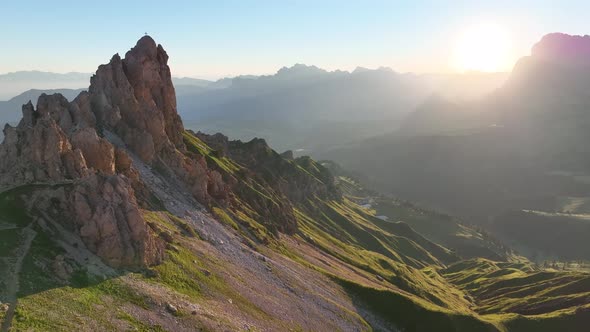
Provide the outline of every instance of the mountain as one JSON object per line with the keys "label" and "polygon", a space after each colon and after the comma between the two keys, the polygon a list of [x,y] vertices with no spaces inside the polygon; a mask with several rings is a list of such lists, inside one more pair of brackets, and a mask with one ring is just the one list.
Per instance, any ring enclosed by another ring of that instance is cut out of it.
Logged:
{"label": "mountain", "polygon": [[[338,71],[330,72],[315,66],[297,64],[290,67],[282,67],[275,75],[259,76],[245,75],[213,81],[184,77],[173,77],[171,82],[175,85],[179,112],[190,128],[211,133],[224,132],[235,138],[248,140],[257,137],[264,137],[280,150],[316,150],[392,131],[398,127],[402,118],[433,93],[455,101],[470,100],[494,90],[506,79],[506,73],[424,74],[401,74],[384,67],[376,69],[358,68],[352,72]],[[70,87],[81,88],[87,85],[89,74],[60,74],[41,72],[18,72],[5,75],[6,82],[12,85],[4,90],[8,98],[17,94],[13,88],[19,85],[18,93],[35,87],[56,88]],[[0,74],[0,91],[2,79]],[[8,79],[12,75],[12,82]]]}
{"label": "mountain", "polygon": [[[590,170],[587,145],[590,120],[588,112],[590,101],[586,87],[590,81],[590,69],[580,56],[589,46],[589,38],[551,33],[534,46],[531,56],[523,58],[518,62],[506,83],[491,95],[476,101],[458,103],[439,98],[429,99],[406,118],[399,131],[321,153],[316,155],[341,162],[343,166],[366,174],[379,189],[480,223],[498,231],[504,240],[512,244],[518,243],[530,256],[563,257],[574,259],[589,259],[588,253],[581,249],[586,245],[582,239],[562,237],[549,249],[534,239],[534,224],[527,221],[536,215],[520,219],[502,217],[507,211],[530,210],[557,213],[563,212],[565,201],[584,200],[590,191],[586,177]],[[587,223],[573,217],[572,223],[551,223],[552,234],[588,232]]]}
{"label": "mountain", "polygon": [[438,95],[453,102],[473,101],[486,96],[502,86],[509,77],[510,73],[502,72],[483,72],[472,71],[459,74],[454,73],[450,74],[422,74],[418,76],[424,86],[428,88],[432,89],[433,94]]}
{"label": "mountain", "polygon": [[0,147],[0,302],[1,330],[99,331],[104,330],[193,331],[197,330],[432,331],[529,331],[554,330],[557,326],[574,331],[583,330],[590,321],[588,273],[540,267],[519,256],[496,239],[452,217],[368,191],[336,165],[286,153],[278,154],[262,139],[235,142],[220,134],[210,135],[185,129],[179,114],[166,51],[146,35],[122,58],[117,53],[92,76],[89,88],[70,101],[60,94],[41,94],[35,108],[30,101],[22,107],[23,116],[18,125],[4,127],[5,138]]}
{"label": "mountain", "polygon": [[[233,80],[231,86],[225,89],[191,95],[185,94],[179,97],[179,111],[190,128],[193,122],[202,130],[209,132],[221,131],[242,139],[251,139],[258,135],[271,141],[273,145],[283,150],[288,149],[310,148],[314,142],[329,144],[345,139],[341,132],[334,131],[330,132],[331,127],[344,126],[350,129],[349,134],[353,137],[363,137],[377,131],[389,130],[396,122],[400,114],[411,108],[416,91],[398,78],[397,74],[386,71],[374,71],[350,74],[343,72],[329,72],[313,66],[297,65],[290,68],[283,68],[274,75],[250,79],[241,78]],[[368,112],[359,112],[364,108]]]}
{"label": "mountain", "polygon": [[541,41],[532,47],[532,56],[536,58],[543,59],[552,63],[559,63],[567,65],[582,66],[589,66],[590,62],[589,58],[590,54],[590,36],[573,36],[561,33],[552,33],[543,37]]}
{"label": "mountain", "polygon": [[204,88],[214,83],[214,82],[207,80],[193,78],[187,77],[181,77],[179,78],[173,78],[172,81],[175,86],[181,85],[190,86],[202,87]]}
{"label": "mountain", "polygon": [[258,136],[265,138],[280,150],[317,150],[391,131],[397,129],[402,118],[431,94],[436,93],[456,98],[461,90],[463,98],[481,94],[500,85],[505,77],[501,74],[433,75],[399,74],[388,68],[369,69],[358,68],[352,72],[338,71],[330,72],[315,66],[297,64],[291,67],[283,67],[276,74],[258,77],[239,77],[232,80],[230,85],[224,89],[191,92],[183,88],[178,97],[179,112],[189,127],[211,133],[224,132],[235,138],[248,139]]}
{"label": "mountain", "polygon": [[[69,90],[80,90],[87,87],[91,74],[74,72],[65,74],[39,71],[18,71],[13,73],[0,74],[0,100],[6,100],[18,98],[22,95],[32,96],[31,100],[36,100],[39,94],[35,96],[33,91],[44,91],[48,93],[62,93],[68,97],[70,96],[75,97]],[[204,90],[208,89],[223,88],[228,87],[231,83],[232,79],[226,78],[215,81],[186,77],[173,77],[172,80],[175,86],[180,87],[180,90],[187,90],[194,94],[201,88]]]}

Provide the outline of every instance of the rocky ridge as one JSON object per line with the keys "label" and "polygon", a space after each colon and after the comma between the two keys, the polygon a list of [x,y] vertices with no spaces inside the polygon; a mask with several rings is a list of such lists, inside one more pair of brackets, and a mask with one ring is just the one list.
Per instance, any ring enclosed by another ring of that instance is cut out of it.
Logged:
{"label": "rocky ridge", "polygon": [[[55,201],[66,218],[88,248],[112,267],[144,267],[160,263],[164,254],[164,244],[144,219],[141,209],[150,207],[152,194],[134,165],[129,153],[136,155],[141,161],[191,193],[198,202],[206,206],[238,207],[245,201],[260,219],[270,221],[267,226],[275,234],[279,232],[294,233],[298,227],[291,202],[303,202],[315,195],[325,199],[339,197],[329,172],[322,172],[307,159],[288,160],[275,153],[264,140],[256,139],[246,143],[229,141],[224,135],[194,134],[215,148],[215,157],[187,147],[187,137],[193,134],[186,132],[176,109],[176,97],[165,50],[146,35],[122,59],[117,53],[106,65],[101,65],[91,79],[88,92],[83,92],[70,103],[60,94],[39,96],[36,109],[31,102],[23,106],[23,117],[17,127],[5,126],[5,140],[0,146],[0,190],[28,184],[68,184],[58,191],[44,190],[47,200]],[[237,173],[229,172],[214,162],[218,158],[229,158]],[[273,192],[268,195],[260,195],[252,188],[255,181]],[[318,176],[308,177],[310,171]],[[114,139],[123,143],[114,145]]]}
{"label": "rocky ridge", "polygon": [[69,183],[66,190],[46,194],[53,202],[57,202],[70,224],[78,233],[88,248],[109,264],[116,267],[141,267],[160,263],[163,258],[163,243],[148,226],[142,215],[136,195],[146,190],[125,150],[117,148],[101,135],[103,131],[109,129],[121,135],[131,150],[148,163],[163,163],[192,187],[191,192],[203,202],[209,200],[206,193],[207,173],[205,164],[185,158],[180,150],[184,149],[181,136],[183,128],[175,109],[175,97],[165,51],[149,37],[143,37],[122,61],[116,54],[109,64],[101,66],[92,78],[89,93],[83,92],[71,104],[60,94],[40,96],[35,110],[31,102],[23,106],[23,118],[17,127],[5,126],[4,133],[6,138],[0,147],[0,186],[5,189],[26,184],[46,184]]}
{"label": "rocky ridge", "polygon": [[[240,208],[239,204],[247,204],[257,212],[260,220],[269,220],[274,222],[268,226],[273,233],[282,232],[292,234],[297,231],[297,224],[295,214],[295,207],[305,209],[313,215],[315,208],[310,205],[310,200],[318,200],[327,201],[341,198],[340,190],[336,188],[334,178],[329,171],[308,157],[293,158],[289,156],[281,155],[271,149],[264,139],[254,139],[248,142],[231,141],[225,136],[219,133],[212,135],[188,131],[193,135],[208,146],[214,149],[211,153],[220,158],[228,158],[239,166],[239,170],[235,174],[218,167],[214,169],[222,174],[222,179],[240,200],[230,200],[229,204],[236,209]],[[265,189],[267,195],[260,195],[252,190],[257,187]]]}

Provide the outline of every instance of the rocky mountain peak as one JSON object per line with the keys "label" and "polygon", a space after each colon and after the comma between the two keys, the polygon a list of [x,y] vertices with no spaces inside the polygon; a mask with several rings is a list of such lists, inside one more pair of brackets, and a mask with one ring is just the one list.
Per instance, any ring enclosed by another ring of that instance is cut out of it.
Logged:
{"label": "rocky mountain peak", "polygon": [[290,67],[282,67],[276,74],[276,76],[287,78],[301,78],[312,77],[318,75],[326,74],[326,71],[313,65],[310,66],[308,65],[297,63]]}
{"label": "rocky mountain peak", "polygon": [[[162,46],[157,44],[150,35],[145,35],[138,40],[135,47],[134,47],[126,53],[126,58],[131,56],[140,57],[148,57],[154,60],[158,55],[158,51],[161,50],[163,51]],[[164,62],[167,62],[168,56],[167,58],[167,54]],[[164,50],[163,54],[166,54]]]}
{"label": "rocky mountain peak", "polygon": [[[562,33],[553,33],[544,36],[540,41],[533,46],[530,56],[523,57],[516,63],[504,90],[509,94],[513,94],[517,91],[521,94],[526,95],[525,99],[528,103],[537,102],[546,106],[547,102],[560,100],[566,96],[573,99],[577,95],[585,95],[586,87],[590,81],[588,73],[590,69],[590,36],[569,35]],[[558,96],[559,99],[545,98],[549,96]],[[558,110],[561,107],[553,107]]]}
{"label": "rocky mountain peak", "polygon": [[120,136],[131,149],[147,162],[151,162],[158,156],[168,150],[179,149],[184,150],[182,135],[184,128],[176,109],[176,97],[169,66],[167,64],[168,56],[161,45],[157,45],[151,37],[145,35],[137,42],[136,46],[126,53],[125,58],[121,59],[118,54],[114,55],[108,64],[100,66],[95,74],[91,79],[91,85],[89,89],[92,103],[92,109],[98,120],[101,127],[111,130]]}
{"label": "rocky mountain peak", "polygon": [[[202,202],[210,200],[207,190],[208,178],[206,163],[187,157],[182,135],[184,128],[176,110],[176,98],[167,61],[168,56],[162,47],[147,36],[140,39],[135,47],[128,51],[123,59],[116,53],[108,64],[100,66],[92,78],[88,92],[83,92],[71,102],[60,94],[39,96],[36,109],[30,101],[22,107],[23,117],[17,127],[5,126],[5,140],[0,146],[0,191],[27,184],[35,184],[37,201],[59,202],[61,217],[70,223],[88,248],[110,265],[118,267],[139,267],[159,263],[163,256],[162,242],[157,238],[144,219],[140,207],[143,202],[138,199],[147,190],[126,151],[133,153],[145,162],[162,166],[187,185],[194,196]],[[114,142],[119,138],[124,142],[124,146]]]}
{"label": "rocky mountain peak", "polygon": [[17,127],[5,126],[5,140],[0,146],[0,191],[31,183],[31,193],[40,206],[52,203],[60,207],[59,218],[66,227],[75,229],[87,247],[110,265],[118,267],[139,267],[159,263],[163,256],[163,247],[142,217],[135,195],[134,187],[141,187],[140,179],[131,179],[131,170],[117,173],[116,169],[122,168],[115,159],[115,146],[98,134],[94,126],[96,121],[90,107],[88,93],[82,93],[71,103],[60,94],[43,94],[39,97],[36,110],[31,102],[22,106],[23,117]]}
{"label": "rocky mountain peak", "polygon": [[570,35],[562,33],[552,33],[546,35],[536,44],[532,47],[532,56],[538,58],[550,61],[564,64],[581,65],[590,65],[590,36],[586,35],[582,36],[578,35]]}
{"label": "rocky mountain peak", "polygon": [[306,204],[308,196],[328,200],[340,197],[333,178],[321,166],[310,160],[285,158],[274,152],[262,138],[245,143],[230,140],[221,134],[213,135],[195,134],[185,130],[176,108],[176,98],[166,51],[146,35],[122,58],[116,53],[108,63],[100,66],[92,78],[88,92],[83,92],[71,102],[59,94],[41,95],[35,108],[31,102],[23,106],[23,117],[18,127],[5,127],[5,140],[0,146],[0,191],[31,184],[31,194],[40,202],[60,207],[55,218],[76,232],[87,248],[113,267],[143,267],[161,263],[164,253],[162,239],[157,236],[158,230],[146,222],[142,209],[151,208],[155,191],[153,181],[156,177],[172,189],[189,193],[202,205],[239,209],[245,202],[272,232],[294,233],[298,229],[293,203]]}

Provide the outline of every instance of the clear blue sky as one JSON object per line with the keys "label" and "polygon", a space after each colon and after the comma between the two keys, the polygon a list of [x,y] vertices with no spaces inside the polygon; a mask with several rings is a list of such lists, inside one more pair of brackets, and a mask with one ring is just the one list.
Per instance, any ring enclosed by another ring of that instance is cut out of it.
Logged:
{"label": "clear blue sky", "polygon": [[171,57],[170,63],[174,75],[210,78],[241,74],[261,74],[274,72],[280,67],[297,63],[314,64],[324,68],[350,70],[357,66],[373,67],[387,66],[399,71],[432,72],[447,72],[453,70],[449,64],[454,42],[460,33],[483,19],[503,26],[511,34],[513,59],[528,54],[531,46],[544,34],[557,31],[573,34],[590,34],[590,1],[377,1],[313,0],[287,1],[273,0],[261,1],[176,1],[172,0],[118,1],[103,0],[51,1],[2,0],[0,24],[0,73],[21,70],[70,71],[93,72],[98,64],[107,62],[114,53],[124,54],[145,31],[165,47]]}

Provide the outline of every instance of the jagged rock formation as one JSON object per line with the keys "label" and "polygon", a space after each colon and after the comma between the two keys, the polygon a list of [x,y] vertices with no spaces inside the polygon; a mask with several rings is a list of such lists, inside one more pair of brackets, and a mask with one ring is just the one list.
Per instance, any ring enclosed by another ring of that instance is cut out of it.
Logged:
{"label": "jagged rock formation", "polygon": [[24,183],[52,181],[61,181],[67,179],[79,178],[89,174],[89,170],[81,150],[73,147],[66,133],[73,124],[66,100],[60,95],[47,96],[43,94],[39,99],[39,105],[36,111],[30,102],[23,106],[23,118],[17,127],[12,127],[8,125],[4,128],[5,140],[0,147],[0,168],[1,172],[0,185],[5,186]]}
{"label": "jagged rock formation", "polygon": [[[169,170],[188,186],[193,195],[201,202],[205,204],[209,203],[213,194],[217,199],[222,196],[215,185],[215,175],[209,174],[205,161],[187,157],[182,135],[184,128],[176,109],[176,98],[169,68],[167,64],[168,56],[161,45],[157,45],[151,37],[145,36],[121,59],[119,55],[115,55],[108,64],[100,66],[96,73],[92,78],[89,90],[92,109],[98,121],[99,128],[111,130],[121,137],[131,150],[139,156],[143,161]],[[211,183],[212,193],[208,188]]]}
{"label": "jagged rock formation", "polygon": [[93,126],[95,122],[93,113],[89,110],[88,95],[83,93],[71,103],[59,94],[40,96],[36,110],[30,102],[23,106],[23,118],[17,127],[6,126],[4,130],[7,139],[0,145],[0,186],[4,188],[31,183],[43,183],[48,184],[71,183],[65,190],[60,190],[59,194],[47,188],[44,192],[47,200],[54,198],[59,204],[65,220],[71,220],[69,226],[77,231],[88,248],[114,267],[140,267],[159,263],[163,257],[163,246],[150,229],[142,216],[135,198],[132,182],[138,183],[140,179],[132,177],[133,167],[120,150],[115,161],[115,148],[110,142],[99,136]]}
{"label": "jagged rock formation", "polygon": [[[184,186],[201,204],[238,207],[245,202],[273,233],[281,232],[294,233],[297,229],[294,204],[304,209],[312,198],[327,200],[336,198],[340,195],[329,172],[308,158],[285,158],[274,151],[261,138],[248,142],[230,141],[223,135],[194,134],[215,149],[211,156],[196,149],[188,149],[183,124],[176,110],[176,99],[166,52],[146,35],[122,58],[115,54],[108,64],[100,66],[92,78],[88,92],[83,92],[71,103],[59,94],[40,96],[36,110],[30,102],[23,107],[23,119],[16,128],[8,126],[4,129],[6,139],[0,147],[0,187],[6,188],[23,184],[40,183],[46,184],[69,183],[58,196],[45,189],[45,195],[56,198],[65,215],[88,248],[112,266],[121,267],[146,266],[159,263],[163,255],[162,244],[143,218],[140,207],[149,207],[151,193],[135,169],[128,151],[180,186]],[[221,167],[214,160],[230,159],[236,174]],[[115,143],[112,137],[120,138],[123,143]]]}
{"label": "jagged rock formation", "polygon": [[100,176],[94,175],[88,177],[79,185],[67,195],[67,207],[79,229],[80,235],[90,250],[94,252],[111,266],[119,267],[152,265],[161,261],[163,254],[163,245],[160,240],[155,237],[142,216],[129,181],[124,176]]}
{"label": "jagged rock formation", "polygon": [[[100,66],[92,78],[88,92],[82,92],[71,104],[60,94],[40,96],[36,110],[31,102],[23,106],[23,118],[17,127],[7,126],[4,131],[6,138],[0,149],[0,187],[7,188],[24,184],[69,184],[57,193],[45,188],[43,194],[58,202],[70,226],[77,232],[88,248],[113,267],[141,267],[159,263],[163,256],[163,245],[144,220],[140,208],[149,205],[150,192],[135,169],[127,148],[144,162],[185,186],[199,202],[208,205],[214,201],[222,206],[237,205],[243,200],[267,222],[272,231],[295,232],[297,225],[292,202],[303,202],[314,196],[326,198],[332,197],[336,190],[328,186],[334,180],[308,176],[299,168],[313,172],[314,165],[306,165],[303,159],[287,160],[270,149],[264,140],[256,139],[247,143],[231,142],[222,134],[200,137],[216,148],[215,158],[230,157],[240,165],[241,176],[229,174],[206,160],[209,156],[187,150],[183,136],[184,127],[176,111],[176,101],[166,51],[146,35],[122,58],[116,54],[108,64]],[[252,190],[252,181],[261,183],[272,190],[271,199]],[[108,131],[121,138],[126,147],[116,146],[102,135]]]}
{"label": "jagged rock formation", "polygon": [[183,131],[182,123],[176,113],[175,96],[167,63],[168,56],[161,47],[157,47],[154,41],[149,37],[141,38],[136,46],[126,54],[125,59],[121,59],[119,55],[114,55],[108,64],[100,66],[96,73],[91,79],[90,92],[93,111],[97,117],[99,126],[112,129],[146,162],[151,162],[166,150],[170,150],[175,146],[182,148],[182,138],[178,137]]}

